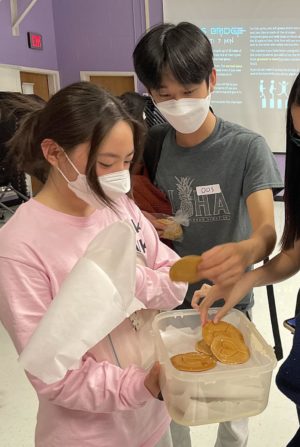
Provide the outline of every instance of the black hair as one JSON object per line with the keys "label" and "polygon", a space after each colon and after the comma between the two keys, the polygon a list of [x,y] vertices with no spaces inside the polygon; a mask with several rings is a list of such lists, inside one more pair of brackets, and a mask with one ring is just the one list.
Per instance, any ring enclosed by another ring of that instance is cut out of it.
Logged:
{"label": "black hair", "polygon": [[[10,142],[10,149],[18,166],[31,175],[33,175],[43,182],[47,179],[51,166],[44,157],[41,147],[43,139],[51,139],[64,149],[66,153],[70,153],[77,145],[87,142],[91,143],[87,163],[86,172],[88,183],[96,195],[100,196],[107,205],[113,204],[104,193],[98,181],[96,170],[97,151],[104,138],[117,122],[123,120],[129,124],[133,131],[134,147],[138,146],[140,127],[138,123],[130,117],[118,99],[102,88],[88,82],[80,82],[69,85],[57,92],[42,109],[28,114]],[[134,156],[134,160],[140,156],[137,149]]]}
{"label": "black hair", "polygon": [[295,80],[290,92],[287,110],[286,135],[286,156],[285,179],[284,199],[285,203],[285,222],[284,229],[281,241],[283,249],[288,249],[293,247],[295,242],[299,239],[300,235],[300,183],[299,179],[300,173],[300,149],[291,138],[291,134],[294,130],[293,122],[291,113],[291,109],[294,105],[300,108],[300,72]]}
{"label": "black hair", "polygon": [[15,122],[15,128],[17,124],[17,121],[28,113],[39,109],[43,107],[46,103],[43,99],[36,95],[26,95],[18,92],[14,92],[0,91],[0,121],[2,122],[11,120]]}
{"label": "black hair", "polygon": [[133,118],[143,124],[144,120],[143,115],[144,110],[147,103],[147,98],[144,96],[136,92],[126,92],[119,96],[119,98],[127,111]]}
{"label": "black hair", "polygon": [[24,172],[18,169],[10,158],[9,156],[8,143],[15,133],[23,118],[28,114],[34,111],[39,110],[47,103],[41,98],[36,95],[27,95],[17,92],[1,91],[0,94],[0,185],[12,185],[17,190],[21,192],[25,195],[28,195]]}
{"label": "black hair", "polygon": [[143,153],[145,140],[148,128],[145,120],[144,119],[144,112],[147,101],[146,97],[136,92],[126,92],[119,96],[119,97],[125,109],[129,114],[136,122],[140,124],[141,130],[139,138],[136,142],[136,148],[135,148],[138,152],[139,156],[135,158],[135,161],[131,164],[130,171],[133,175],[136,171],[136,169],[140,170],[140,163]]}
{"label": "black hair", "polygon": [[149,90],[153,89],[156,90],[160,88],[162,76],[166,70],[170,70],[171,73],[178,82],[183,85],[198,84],[204,81],[209,82],[209,77],[213,68],[213,53],[211,44],[209,40],[199,27],[187,22],[182,22],[176,25],[168,23],[159,25],[154,27],[143,36],[138,43],[133,53],[133,58],[135,71],[139,79],[145,86]]}

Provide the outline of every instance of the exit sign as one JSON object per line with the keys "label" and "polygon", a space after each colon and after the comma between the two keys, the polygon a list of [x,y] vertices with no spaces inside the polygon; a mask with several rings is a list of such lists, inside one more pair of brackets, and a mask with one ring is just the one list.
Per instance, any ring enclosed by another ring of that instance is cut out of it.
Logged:
{"label": "exit sign", "polygon": [[28,32],[27,34],[28,40],[28,44],[29,48],[34,49],[41,50],[43,49],[43,45],[42,36],[43,35],[31,32]]}

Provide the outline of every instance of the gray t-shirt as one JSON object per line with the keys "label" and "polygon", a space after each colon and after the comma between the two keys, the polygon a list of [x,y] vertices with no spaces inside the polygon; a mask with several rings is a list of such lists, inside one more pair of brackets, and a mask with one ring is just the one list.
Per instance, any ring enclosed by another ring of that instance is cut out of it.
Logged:
{"label": "gray t-shirt", "polygon": [[[246,206],[246,200],[251,193],[261,190],[272,188],[276,193],[282,188],[283,184],[274,156],[263,137],[238,125],[217,118],[216,125],[211,135],[203,142],[193,147],[185,148],[179,146],[176,142],[174,129],[170,128],[165,137],[156,173],[155,182],[159,189],[166,193],[171,203],[174,215],[180,208],[189,219],[190,225],[183,228],[183,240],[174,244],[174,250],[181,256],[193,254],[200,254],[216,245],[248,239],[252,230]],[[253,293],[244,298],[239,305],[240,309],[250,308],[253,304]],[[190,286],[185,300],[190,302],[194,292],[201,286],[202,282]]]}

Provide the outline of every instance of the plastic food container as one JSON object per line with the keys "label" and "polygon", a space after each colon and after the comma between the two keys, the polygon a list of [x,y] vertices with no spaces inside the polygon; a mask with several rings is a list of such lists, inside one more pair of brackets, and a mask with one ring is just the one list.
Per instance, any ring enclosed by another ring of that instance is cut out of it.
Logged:
{"label": "plastic food container", "polygon": [[[155,317],[153,325],[157,358],[161,364],[160,386],[170,416],[178,423],[184,425],[200,425],[238,419],[259,414],[265,409],[268,401],[272,372],[277,363],[272,347],[267,343],[254,326],[241,311],[232,309],[223,320],[233,324],[240,330],[250,351],[250,358],[245,364],[233,365],[223,364],[218,362],[216,367],[210,370],[201,372],[186,372],[177,370],[171,363],[170,358],[174,355],[186,352],[195,351],[195,343],[202,338],[202,334],[199,314],[194,310],[182,310],[162,312]],[[215,313],[217,309],[210,309],[210,317]]]}

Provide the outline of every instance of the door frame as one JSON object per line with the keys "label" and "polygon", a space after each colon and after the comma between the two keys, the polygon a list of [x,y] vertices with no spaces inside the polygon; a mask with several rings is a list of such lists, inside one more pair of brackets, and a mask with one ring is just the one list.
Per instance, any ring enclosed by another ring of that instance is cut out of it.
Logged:
{"label": "door frame", "polygon": [[135,72],[130,72],[110,71],[80,71],[80,80],[83,81],[90,81],[90,77],[93,76],[116,76],[120,77],[125,76],[133,76],[134,82],[134,88],[136,93],[138,90],[137,86],[138,82]]}
{"label": "door frame", "polygon": [[22,72],[29,72],[47,75],[48,79],[48,83],[49,91],[50,96],[54,95],[59,89],[60,91],[60,80],[59,71],[55,70],[44,69],[38,68],[29,67],[14,65],[4,64],[0,64],[0,68],[4,68],[13,69],[17,70],[19,73]]}

